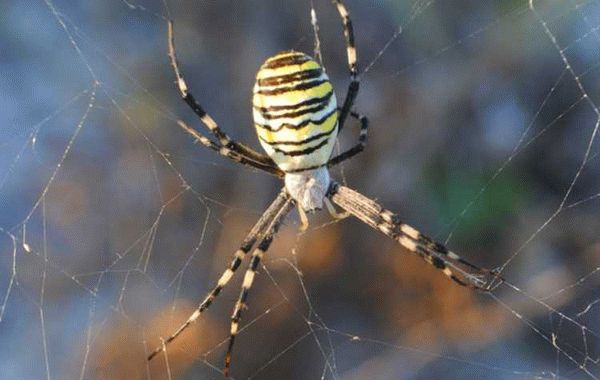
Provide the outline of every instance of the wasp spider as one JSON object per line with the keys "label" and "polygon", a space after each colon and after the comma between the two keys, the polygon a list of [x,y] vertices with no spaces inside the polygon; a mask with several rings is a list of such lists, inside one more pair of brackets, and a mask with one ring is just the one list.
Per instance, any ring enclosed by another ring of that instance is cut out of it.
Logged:
{"label": "wasp spider", "polygon": [[[230,138],[205,111],[190,92],[178,66],[175,52],[172,21],[168,23],[169,54],[181,96],[213,136],[212,140],[179,119],[178,124],[202,144],[235,161],[267,172],[284,180],[283,188],[246,237],[212,290],[187,320],[159,347],[148,356],[148,361],[161,352],[206,310],[229,282],[245,256],[255,247],[244,277],[240,294],[231,317],[230,338],[225,360],[224,374],[228,377],[233,346],[250,289],[253,283],[258,265],[287,214],[296,206],[305,229],[307,224],[306,212],[321,209],[324,205],[335,218],[351,214],[399,243],[409,251],[418,255],[460,285],[484,291],[488,291],[503,281],[496,272],[473,265],[408,225],[401,222],[398,216],[367,197],[330,179],[328,168],[354,156],[364,149],[367,139],[368,120],[351,110],[359,89],[356,52],[352,26],[347,9],[340,0],[333,0],[342,21],[345,38],[350,76],[350,83],[342,106],[338,107],[332,85],[320,64],[303,52],[285,51],[268,58],[258,71],[253,93],[253,116],[258,138],[267,155],[262,154]],[[360,121],[360,133],[357,145],[331,158],[337,134],[343,129],[345,121],[350,116]],[[345,210],[344,215],[336,212],[331,202]]]}

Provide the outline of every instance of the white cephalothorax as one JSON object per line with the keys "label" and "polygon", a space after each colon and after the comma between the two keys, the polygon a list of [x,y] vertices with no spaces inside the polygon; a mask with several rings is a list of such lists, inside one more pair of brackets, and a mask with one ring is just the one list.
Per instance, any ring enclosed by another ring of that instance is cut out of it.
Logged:
{"label": "white cephalothorax", "polygon": [[311,211],[323,208],[323,202],[330,184],[330,178],[329,173],[326,167],[294,173],[285,173],[285,186],[290,195],[295,199],[299,207],[306,211]]}

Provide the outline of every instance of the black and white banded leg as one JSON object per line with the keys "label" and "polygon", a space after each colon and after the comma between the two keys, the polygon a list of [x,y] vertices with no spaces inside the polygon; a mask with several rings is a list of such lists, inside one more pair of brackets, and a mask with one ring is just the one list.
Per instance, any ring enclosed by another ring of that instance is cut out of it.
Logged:
{"label": "black and white banded leg", "polygon": [[360,121],[360,128],[359,143],[348,150],[330,159],[326,166],[331,167],[336,165],[350,158],[363,151],[366,145],[368,129],[368,119],[364,116],[356,113],[351,110],[359,90],[359,84],[357,57],[357,51],[355,45],[353,27],[348,10],[341,0],[332,0],[342,20],[345,42],[347,53],[348,67],[351,79],[348,88],[345,99],[338,113],[338,134],[344,128],[346,119],[350,115]]}
{"label": "black and white banded leg", "polygon": [[408,250],[418,255],[430,264],[441,270],[447,276],[460,285],[483,291],[492,291],[504,281],[495,271],[479,267],[470,263],[448,249],[443,245],[422,234],[414,228],[401,222],[398,215],[384,208],[376,202],[351,189],[333,182],[328,195],[333,202],[368,225],[398,242]]}
{"label": "black and white banded leg", "polygon": [[217,282],[216,286],[208,294],[186,321],[159,347],[158,347],[146,358],[150,360],[165,349],[166,345],[170,344],[174,340],[185,330],[200,317],[200,316],[212,303],[222,290],[229,282],[240,265],[244,257],[252,248],[258,239],[263,239],[265,234],[269,235],[274,222],[280,220],[282,211],[289,210],[293,202],[288,193],[283,189],[271,204],[251,230],[235,253],[229,266],[223,273]]}
{"label": "black and white banded leg", "polygon": [[189,134],[193,136],[196,140],[205,146],[230,159],[241,164],[262,170],[280,178],[284,176],[284,172],[276,166],[273,166],[253,161],[246,157],[231,149],[216,143],[195,129],[191,127],[181,120],[176,121],[180,127]]}
{"label": "black and white banded leg", "polygon": [[345,99],[338,116],[339,126],[339,132],[343,129],[345,120],[350,112],[355,99],[359,90],[359,81],[357,65],[357,51],[355,47],[353,28],[349,13],[344,4],[339,0],[332,0],[342,20],[343,28],[345,39],[347,53],[348,65],[351,79]]}
{"label": "black and white banded leg", "polygon": [[354,156],[363,151],[367,144],[369,123],[367,117],[352,111],[351,110],[350,115],[355,118],[360,122],[360,127],[358,143],[346,151],[341,153],[338,155],[333,157],[328,161],[327,166],[330,167],[334,166]]}
{"label": "black and white banded leg", "polygon": [[241,320],[242,311],[247,308],[247,300],[249,292],[253,284],[258,266],[263,256],[269,248],[272,242],[274,236],[277,232],[285,217],[292,209],[294,202],[288,202],[287,206],[282,207],[271,223],[267,232],[259,243],[257,247],[253,252],[242,283],[240,294],[234,308],[231,318],[230,336],[227,353],[225,359],[224,375],[228,378],[230,367],[233,347],[235,339],[239,330],[239,324]]}
{"label": "black and white banded leg", "polygon": [[[221,147],[234,152],[245,158],[248,164],[263,170],[267,167],[277,168],[275,164],[269,156],[262,154],[243,144],[237,142],[230,138],[225,132],[221,130],[216,122],[203,108],[196,100],[189,90],[189,88],[178,66],[174,41],[173,24],[170,19],[168,22],[168,29],[169,55],[172,66],[176,76],[176,82],[182,98],[185,102],[200,119],[201,121],[217,139],[218,143]],[[233,156],[221,153],[229,159]]]}

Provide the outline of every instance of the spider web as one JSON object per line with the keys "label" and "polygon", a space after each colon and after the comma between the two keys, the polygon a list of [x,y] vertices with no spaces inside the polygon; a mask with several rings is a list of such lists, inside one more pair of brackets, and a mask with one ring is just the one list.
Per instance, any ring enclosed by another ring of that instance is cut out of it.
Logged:
{"label": "spider web", "polygon": [[[380,2],[346,1],[353,20],[361,66],[362,85],[356,108],[371,118],[371,137],[367,151],[334,172],[334,176],[400,214],[405,220],[478,265],[501,269],[508,282],[487,295],[451,284],[446,277],[356,220],[332,221],[323,213],[311,216],[311,229],[300,235],[292,213],[267,255],[251,294],[234,351],[233,378],[593,378],[599,378],[600,310],[600,177],[597,136],[600,120],[597,73],[600,61],[600,4],[596,1],[537,1],[444,2],[436,1]],[[166,54],[166,18],[174,19],[180,62],[192,90],[228,133],[243,142],[254,142],[249,101],[254,72],[264,58],[281,49],[317,50],[340,94],[348,78],[339,18],[328,1],[283,2],[202,2],[193,6],[173,3],[120,1],[83,3],[49,0],[37,3],[4,5],[2,14],[3,124],[0,154],[0,371],[6,378],[220,378],[231,313],[240,283],[233,281],[202,319],[149,364],[144,357],[184,320],[216,280],[244,236],[282,184],[269,176],[238,166],[199,147],[175,125],[178,117],[202,128],[178,97]],[[340,138],[340,146],[351,145],[354,131],[349,127]]]}

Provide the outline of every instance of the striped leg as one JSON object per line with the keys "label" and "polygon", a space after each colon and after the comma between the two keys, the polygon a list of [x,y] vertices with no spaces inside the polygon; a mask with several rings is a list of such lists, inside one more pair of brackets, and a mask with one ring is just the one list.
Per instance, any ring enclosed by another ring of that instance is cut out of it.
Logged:
{"label": "striped leg", "polygon": [[267,172],[275,176],[280,177],[284,177],[284,172],[275,166],[267,165],[253,161],[233,150],[224,146],[217,144],[195,129],[191,127],[181,120],[176,121],[180,127],[195,138],[198,142],[222,155],[231,159],[236,162],[262,170]]}
{"label": "striped leg", "polygon": [[332,0],[337,9],[342,21],[346,44],[348,63],[351,79],[345,99],[338,117],[339,123],[339,131],[341,131],[344,125],[345,120],[350,112],[352,106],[359,90],[359,82],[357,66],[357,54],[354,41],[353,27],[346,6],[339,0]]}
{"label": "striped leg", "polygon": [[[178,88],[183,99],[209,130],[217,139],[219,145],[227,149],[235,152],[244,157],[250,162],[260,164],[263,166],[254,166],[260,169],[267,167],[275,167],[274,161],[266,155],[257,152],[251,148],[236,142],[229,137],[226,133],[221,130],[215,121],[202,107],[195,99],[195,97],[191,94],[178,66],[174,41],[173,24],[170,19],[168,22],[168,31],[169,57],[176,76]],[[231,156],[225,156],[231,158]]]}
{"label": "striped leg", "polygon": [[373,228],[378,230],[398,242],[408,250],[418,255],[430,264],[441,270],[446,275],[460,285],[469,287],[484,291],[490,291],[494,289],[504,281],[497,273],[491,270],[473,265],[456,254],[450,251],[443,245],[434,241],[407,224],[402,223],[397,215],[384,208],[374,201],[353,190],[333,182],[330,192],[329,197],[339,206],[352,214]]}
{"label": "striped leg", "polygon": [[285,217],[289,212],[294,204],[293,202],[289,202],[287,207],[284,206],[273,220],[269,231],[262,239],[259,243],[257,248],[253,252],[249,265],[244,277],[240,294],[231,317],[231,324],[229,344],[225,359],[224,376],[229,377],[230,366],[231,362],[233,345],[237,334],[239,330],[239,325],[241,318],[242,311],[247,307],[247,298],[255,277],[257,268],[264,254],[269,248],[272,242],[274,236]]}
{"label": "striped leg", "polygon": [[327,166],[330,167],[334,166],[350,158],[363,151],[366,145],[368,136],[368,126],[369,128],[368,120],[366,116],[351,112],[351,116],[359,120],[360,124],[360,129],[359,140],[357,144],[348,150],[332,158],[328,161]]}
{"label": "striped leg", "polygon": [[271,228],[273,221],[280,217],[281,211],[289,208],[289,204],[293,202],[285,190],[282,190],[278,196],[271,204],[263,214],[244,240],[238,250],[234,255],[229,267],[224,271],[213,290],[208,294],[192,314],[161,346],[157,348],[146,358],[150,360],[158,354],[163,351],[165,347],[175,339],[186,329],[199,318],[200,315],[208,308],[234,275],[245,255],[249,252],[256,242],[258,238]]}

